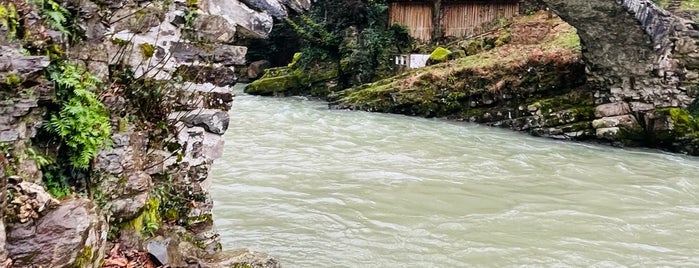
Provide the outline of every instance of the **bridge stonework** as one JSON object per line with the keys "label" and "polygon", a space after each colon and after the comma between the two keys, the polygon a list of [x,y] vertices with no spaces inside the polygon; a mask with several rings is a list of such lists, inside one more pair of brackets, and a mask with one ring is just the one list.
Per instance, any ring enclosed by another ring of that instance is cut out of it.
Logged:
{"label": "bridge stonework", "polygon": [[[698,95],[699,75],[699,50],[697,44],[699,36],[699,25],[689,20],[681,18],[655,5],[649,0],[542,0],[564,20],[577,29],[581,41],[583,58],[586,64],[588,87],[595,92],[596,114],[597,120],[591,122],[599,139],[622,140],[626,138],[625,130],[639,131],[651,135],[660,131],[672,131],[675,123],[667,111],[668,107],[685,108],[692,104]],[[699,154],[699,148],[688,149],[674,148],[674,150]]]}

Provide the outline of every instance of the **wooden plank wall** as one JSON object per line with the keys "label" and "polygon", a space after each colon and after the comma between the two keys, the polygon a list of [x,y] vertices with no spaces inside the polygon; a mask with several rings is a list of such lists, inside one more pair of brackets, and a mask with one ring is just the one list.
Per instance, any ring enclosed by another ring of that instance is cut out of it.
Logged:
{"label": "wooden plank wall", "polygon": [[450,3],[446,5],[444,12],[442,25],[445,36],[466,37],[482,33],[486,31],[483,26],[496,21],[499,18],[512,18],[518,14],[518,3],[476,2],[467,3],[462,2],[460,3]]}
{"label": "wooden plank wall", "polygon": [[393,2],[390,7],[389,22],[391,25],[397,23],[408,27],[410,31],[410,35],[414,38],[427,42],[431,39],[432,25],[432,9],[430,3],[401,3]]}

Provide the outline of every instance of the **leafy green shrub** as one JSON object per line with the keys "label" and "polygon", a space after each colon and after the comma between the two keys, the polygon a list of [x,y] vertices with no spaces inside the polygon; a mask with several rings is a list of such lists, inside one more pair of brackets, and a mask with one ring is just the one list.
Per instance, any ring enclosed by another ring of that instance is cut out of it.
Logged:
{"label": "leafy green shrub", "polygon": [[691,115],[696,118],[699,118],[699,98],[696,98],[687,108],[687,109],[690,114]]}
{"label": "leafy green shrub", "polygon": [[87,169],[91,161],[97,154],[101,148],[108,147],[111,141],[110,134],[111,130],[109,114],[103,103],[98,100],[97,95],[91,91],[97,88],[101,81],[82,68],[68,63],[56,63],[50,69],[50,80],[54,82],[58,99],[58,103],[62,106],[59,112],[52,114],[46,128],[49,132],[57,134],[68,148],[69,161],[72,166],[81,169]]}
{"label": "leafy green shrub", "polygon": [[70,195],[72,192],[69,183],[68,177],[66,176],[58,165],[51,165],[42,169],[43,171],[43,183],[46,188],[48,193],[57,198],[59,198]]}
{"label": "leafy green shrub", "polygon": [[393,75],[395,70],[392,59],[393,55],[407,52],[413,40],[410,38],[408,29],[399,25],[387,25],[388,5],[383,1],[339,0],[324,0],[317,3],[307,15],[303,15],[294,19],[288,19],[286,22],[294,32],[303,45],[301,49],[302,55],[293,69],[302,69],[307,71],[320,63],[333,63],[340,67],[339,78],[339,87],[344,88],[370,82]]}

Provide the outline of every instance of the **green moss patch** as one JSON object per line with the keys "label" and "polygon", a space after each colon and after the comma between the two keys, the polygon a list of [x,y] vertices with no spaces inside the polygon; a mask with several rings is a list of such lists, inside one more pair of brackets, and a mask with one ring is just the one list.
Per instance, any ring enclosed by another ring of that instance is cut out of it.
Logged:
{"label": "green moss patch", "polygon": [[310,94],[314,92],[318,95],[325,95],[325,92],[318,92],[317,85],[338,78],[338,67],[333,64],[327,63],[323,63],[307,69],[308,70],[283,67],[273,68],[266,70],[264,75],[259,79],[249,84],[245,89],[245,93],[256,95],[274,95],[290,93],[301,94]]}
{"label": "green moss patch", "polygon": [[148,59],[152,57],[155,53],[155,46],[152,45],[147,43],[143,43],[139,45],[142,54],[144,58],[144,59]]}
{"label": "green moss patch", "polygon": [[674,124],[673,130],[681,137],[683,136],[688,137],[686,136],[696,137],[699,133],[699,120],[690,114],[688,110],[680,108],[668,108],[663,111],[668,113]]}
{"label": "green moss patch", "polygon": [[160,201],[157,197],[153,197],[148,200],[146,205],[143,210],[138,216],[131,220],[123,224],[120,229],[128,228],[139,232],[145,236],[152,236],[157,229],[159,229],[161,220],[160,213],[159,214]]}
{"label": "green moss patch", "polygon": [[434,62],[442,62],[447,60],[449,55],[451,54],[451,51],[445,48],[441,47],[437,47],[430,55],[429,59],[433,61]]}

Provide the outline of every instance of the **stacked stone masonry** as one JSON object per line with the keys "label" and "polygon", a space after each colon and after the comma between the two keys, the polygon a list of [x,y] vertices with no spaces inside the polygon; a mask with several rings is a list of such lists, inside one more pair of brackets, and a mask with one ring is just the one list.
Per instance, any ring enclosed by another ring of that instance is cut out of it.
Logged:
{"label": "stacked stone masonry", "polygon": [[[209,173],[214,160],[220,157],[233,95],[230,87],[236,83],[234,68],[245,65],[246,46],[241,46],[240,40],[266,37],[271,30],[273,19],[282,19],[291,14],[308,10],[310,2],[302,0],[262,1],[157,1],[105,0],[85,1],[59,0],[59,4],[78,16],[74,19],[84,31],[84,39],[72,46],[60,32],[44,28],[46,36],[61,47],[70,61],[82,66],[108,84],[115,68],[130,68],[136,78],[165,81],[176,87],[164,101],[173,109],[164,122],[174,131],[158,134],[167,146],[153,145],[153,129],[139,129],[117,117],[113,118],[112,146],[100,152],[90,165],[99,198],[90,199],[77,195],[57,200],[50,197],[42,185],[42,174],[37,163],[30,158],[17,159],[17,155],[9,152],[28,152],[38,131],[46,121],[47,106],[52,105],[56,94],[52,84],[43,76],[50,62],[49,56],[25,56],[5,24],[0,25],[0,98],[0,146],[4,152],[0,159],[0,168],[2,172],[0,213],[9,212],[11,217],[0,214],[0,267],[101,267],[110,250],[117,244],[157,254],[156,241],[168,249],[159,255],[161,264],[173,267],[234,267],[249,265],[257,267],[279,267],[278,262],[265,254],[244,250],[221,252],[218,234],[214,231],[211,213],[213,203],[207,191],[211,183]],[[187,204],[174,221],[166,215],[152,215],[166,200],[157,191],[167,187],[180,190]],[[121,113],[127,100],[118,95],[106,94],[100,97],[113,114]],[[140,229],[148,217],[157,219],[158,230],[148,234]],[[40,16],[35,6],[28,6],[30,27],[38,27]],[[15,196],[9,202],[4,202],[7,191]]]}

